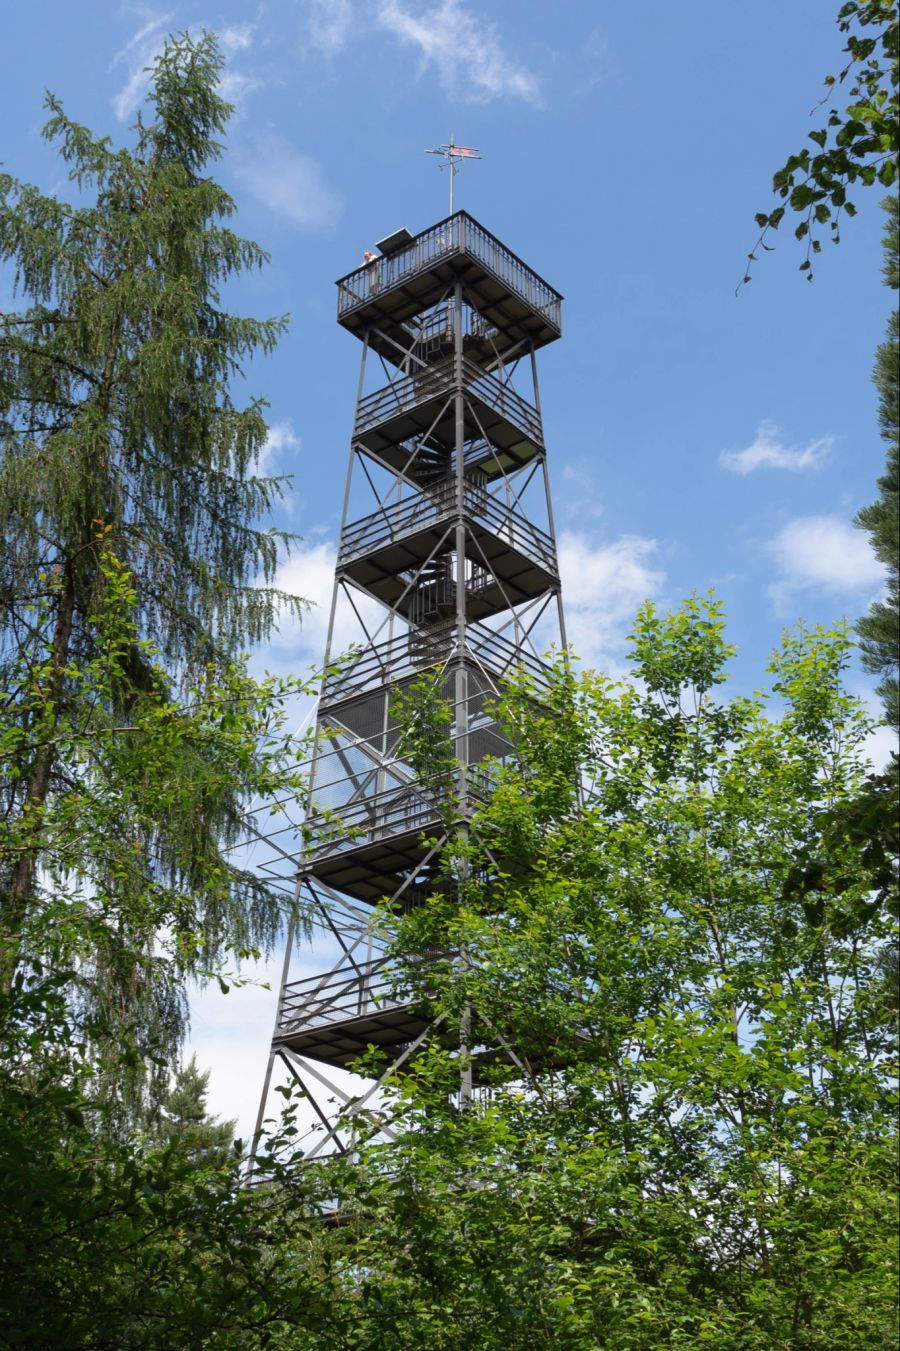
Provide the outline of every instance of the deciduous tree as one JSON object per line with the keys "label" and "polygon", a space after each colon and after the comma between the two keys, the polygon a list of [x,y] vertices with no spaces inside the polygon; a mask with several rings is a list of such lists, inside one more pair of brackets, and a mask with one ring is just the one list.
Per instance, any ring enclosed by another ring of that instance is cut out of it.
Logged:
{"label": "deciduous tree", "polygon": [[[426,906],[393,920],[401,990],[411,990],[452,1028],[466,1006],[472,1009],[475,1074],[490,1092],[466,1107],[458,1098],[459,1053],[436,1042],[394,1087],[396,1144],[363,1146],[356,1158],[331,1165],[328,1184],[345,1206],[347,1223],[333,1234],[344,1296],[359,1313],[358,1344],[392,1348],[655,1348],[672,1345],[732,1350],[890,1348],[896,1339],[896,1134],[893,1071],[897,1029],[879,974],[879,951],[895,924],[883,907],[867,914],[874,876],[852,841],[835,835],[821,889],[813,899],[791,887],[797,846],[816,831],[820,811],[853,801],[865,776],[868,718],[842,686],[852,647],[846,632],[788,634],[771,665],[771,695],[726,698],[720,690],[730,652],[718,607],[696,599],[669,617],[645,606],[633,632],[634,684],[556,670],[549,692],[524,683],[502,701],[502,715],[515,748],[490,801],[448,851],[444,883]],[[421,951],[466,952],[467,961],[440,961],[423,975]]]}
{"label": "deciduous tree", "polygon": [[[867,531],[875,553],[886,568],[886,593],[884,599],[873,603],[868,613],[857,625],[862,641],[863,661],[868,669],[881,677],[879,691],[884,701],[888,723],[900,734],[900,531],[900,318],[895,305],[890,315],[885,340],[877,350],[873,377],[878,393],[878,417],[881,433],[886,445],[886,469],[878,484],[880,497],[857,515],[856,523]],[[884,238],[885,253],[884,280],[896,299],[900,288],[900,210],[897,197],[885,199],[884,206],[888,216]]]}

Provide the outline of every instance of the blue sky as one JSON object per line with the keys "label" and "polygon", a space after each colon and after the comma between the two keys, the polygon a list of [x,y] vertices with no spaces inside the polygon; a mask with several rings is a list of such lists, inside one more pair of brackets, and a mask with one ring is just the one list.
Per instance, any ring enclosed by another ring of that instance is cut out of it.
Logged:
{"label": "blue sky", "polygon": [[[305,538],[283,580],[321,604],[301,630],[288,626],[259,661],[283,669],[310,666],[321,654],[357,373],[358,343],[336,326],[334,280],[360,263],[363,250],[401,224],[416,232],[446,214],[447,180],[424,150],[451,138],[484,152],[457,180],[457,204],[470,211],[566,296],[563,340],[541,353],[541,389],[571,641],[588,662],[620,670],[628,621],[646,595],[664,604],[713,585],[726,603],[740,655],[734,665],[735,688],[757,686],[769,651],[785,624],[858,616],[880,589],[880,572],[851,518],[873,495],[884,457],[870,372],[891,302],[881,280],[879,193],[864,189],[838,249],[826,244],[811,285],[796,271],[802,255],[789,233],[756,266],[753,283],[735,296],[758,210],[769,210],[771,173],[819,122],[808,115],[838,63],[837,0],[649,2],[637,7],[592,0],[269,0],[259,4],[174,0],[167,6],[35,0],[5,11],[1,90],[4,167],[16,176],[63,192],[65,175],[40,136],[43,90],[53,89],[76,120],[123,138],[145,93],[143,69],[169,31],[209,27],[220,33],[227,58],[227,92],[238,106],[220,175],[239,205],[238,228],[272,252],[272,266],[232,289],[231,304],[258,315],[291,312],[292,329],[275,356],[249,371],[249,387],[271,401],[270,467],[296,475],[286,519]],[[194,1033],[200,1058],[213,1066],[213,1098],[220,1110],[248,1119],[267,1046],[274,996],[252,988],[198,1001]]]}

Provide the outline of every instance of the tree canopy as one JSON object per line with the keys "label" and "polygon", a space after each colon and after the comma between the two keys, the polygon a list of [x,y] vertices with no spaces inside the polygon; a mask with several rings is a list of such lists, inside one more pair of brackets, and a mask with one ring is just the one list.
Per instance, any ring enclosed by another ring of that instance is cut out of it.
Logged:
{"label": "tree canopy", "polygon": [[[884,700],[888,723],[900,734],[900,531],[900,317],[895,306],[889,316],[886,338],[877,350],[873,378],[878,394],[878,417],[881,433],[886,445],[886,469],[878,482],[879,498],[857,514],[856,523],[867,531],[875,553],[887,571],[886,597],[873,603],[868,613],[857,625],[862,641],[863,662],[868,669],[881,677],[879,692]],[[896,295],[900,290],[900,210],[896,196],[884,201],[887,218],[884,235],[885,260],[884,282]]]}
{"label": "tree canopy", "polygon": [[[771,694],[728,698],[720,691],[730,654],[718,605],[695,599],[669,616],[644,607],[633,635],[633,680],[617,685],[599,675],[557,669],[548,692],[526,681],[503,699],[500,712],[515,748],[484,808],[446,849],[443,876],[425,907],[386,919],[400,967],[397,986],[443,1017],[441,1038],[398,1079],[386,1116],[399,1142],[363,1144],[352,1158],[332,1161],[320,1184],[348,1216],[331,1241],[342,1257],[343,1345],[395,1348],[657,1348],[663,1345],[722,1348],[892,1346],[898,1332],[892,1273],[895,1256],[894,1006],[879,965],[880,944],[895,930],[892,915],[869,906],[874,877],[851,840],[833,840],[828,875],[812,899],[793,886],[796,844],[813,834],[822,808],[852,802],[865,778],[868,717],[843,686],[852,648],[847,631],[789,633],[770,664]],[[469,1101],[459,1093],[461,1058],[469,1054],[478,1090]],[[441,1043],[471,1018],[461,1051]],[[422,951],[447,954],[425,967]]]}

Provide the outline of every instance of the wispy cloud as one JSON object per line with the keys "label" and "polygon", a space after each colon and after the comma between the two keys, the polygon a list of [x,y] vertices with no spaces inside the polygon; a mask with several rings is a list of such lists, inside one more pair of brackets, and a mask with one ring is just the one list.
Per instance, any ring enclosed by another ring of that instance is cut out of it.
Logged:
{"label": "wispy cloud", "polygon": [[[300,622],[286,616],[272,645],[272,654],[277,662],[289,657],[318,666],[323,660],[333,592],[337,547],[332,538],[317,541],[304,541],[278,570],[276,585],[287,592],[304,596],[313,606]],[[372,598],[355,592],[356,611],[340,599],[336,609],[331,657],[341,656],[352,644],[365,640],[356,615],[360,614],[373,635],[385,621],[386,611]]]}
{"label": "wispy cloud", "polygon": [[565,464],[561,474],[563,490],[560,502],[563,511],[570,520],[583,520],[587,517],[597,519],[602,518],[605,512],[600,496],[600,488],[596,476],[586,467],[585,463],[576,461]]}
{"label": "wispy cloud", "polygon": [[745,476],[761,468],[781,469],[796,472],[819,468],[830,453],[835,438],[827,436],[813,440],[804,445],[790,446],[783,442],[781,429],[771,421],[765,420],[759,426],[754,441],[743,450],[724,450],[720,453],[719,462],[721,466],[741,476]]}
{"label": "wispy cloud", "polygon": [[[210,1113],[224,1120],[236,1120],[236,1135],[248,1146],[252,1139],[270,1048],[284,953],[278,951],[268,962],[246,963],[241,975],[252,983],[232,985],[225,995],[216,983],[190,991],[191,1025],[184,1059],[195,1053],[200,1070],[210,1070],[207,1102]],[[312,945],[300,945],[292,960],[290,976],[295,981],[319,976],[331,968],[337,957],[334,946],[316,933]],[[339,1068],[330,1066],[326,1072],[331,1082],[343,1092],[359,1095],[370,1082]],[[318,1120],[311,1104],[301,1102],[295,1121],[302,1135]],[[277,1118],[284,1104],[278,1094],[271,1091],[265,1116]],[[273,1068],[272,1086],[291,1080],[278,1060]],[[319,1100],[324,1107],[330,1095],[325,1091]]]}
{"label": "wispy cloud", "polygon": [[[117,120],[124,121],[136,112],[146,97],[150,78],[150,68],[163,49],[176,17],[174,12],[144,11],[144,22],[112,60],[111,69],[123,68],[125,75],[124,82],[113,97],[112,104]],[[226,60],[219,87],[220,94],[240,111],[247,95],[261,82],[249,72],[236,69],[231,58],[252,48],[256,23],[240,23],[224,27],[217,34],[221,50]],[[205,26],[199,25],[194,32]]]}
{"label": "wispy cloud", "polygon": [[313,49],[327,57],[333,57],[342,51],[358,22],[358,17],[351,0],[309,0],[307,8],[307,32],[309,42]]}
{"label": "wispy cloud", "polygon": [[559,564],[565,607],[568,644],[586,664],[599,666],[607,671],[618,666],[625,637],[638,608],[643,601],[658,595],[665,580],[665,573],[659,565],[659,546],[657,541],[636,535],[624,535],[608,544],[595,544],[586,534],[564,531],[559,538]]}
{"label": "wispy cloud", "polygon": [[302,229],[315,232],[328,230],[335,225],[343,210],[343,199],[327,184],[318,163],[309,156],[294,150],[284,138],[276,133],[271,132],[257,139],[251,153],[238,160],[235,166],[236,176],[255,197],[277,215]]}
{"label": "wispy cloud", "polygon": [[287,419],[273,424],[268,428],[266,439],[261,449],[257,469],[259,475],[264,476],[283,471],[282,453],[286,451],[298,450],[301,444],[300,440],[295,433],[291,421]]}
{"label": "wispy cloud", "polygon": [[247,50],[251,48],[256,25],[249,23],[243,23],[224,27],[218,31],[218,38],[223,51],[226,55],[231,55],[239,51]]}
{"label": "wispy cloud", "polygon": [[123,121],[136,111],[145,97],[149,82],[149,68],[163,47],[174,13],[151,12],[144,22],[112,60],[111,69],[124,68],[125,81],[112,99],[113,109],[118,120]]}
{"label": "wispy cloud", "polygon": [[865,534],[838,515],[796,517],[787,523],[767,545],[767,551],[778,565],[780,577],[768,590],[779,612],[784,613],[798,593],[814,591],[835,595],[857,593],[874,589],[883,578],[884,570],[873,553]]}
{"label": "wispy cloud", "polygon": [[462,96],[473,102],[485,102],[498,97],[513,96],[537,105],[542,100],[539,79],[506,52],[496,25],[475,14],[459,0],[441,0],[429,8],[414,10],[399,0],[381,0],[378,12],[378,23],[382,28],[418,51],[424,72],[433,70],[445,91]]}

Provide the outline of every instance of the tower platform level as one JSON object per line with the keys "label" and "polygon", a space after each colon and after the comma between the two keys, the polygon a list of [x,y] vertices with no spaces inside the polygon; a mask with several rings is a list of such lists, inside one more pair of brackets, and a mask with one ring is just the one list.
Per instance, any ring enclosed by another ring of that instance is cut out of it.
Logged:
{"label": "tower platform level", "polygon": [[470,332],[466,346],[473,349],[491,342],[499,354],[526,344],[536,349],[560,337],[562,296],[467,212],[460,211],[413,237],[399,231],[400,247],[359,267],[338,282],[338,322],[361,339],[368,334],[370,346],[387,360],[399,365],[415,331],[415,318],[450,294],[456,281],[464,283],[482,320],[481,330]]}

